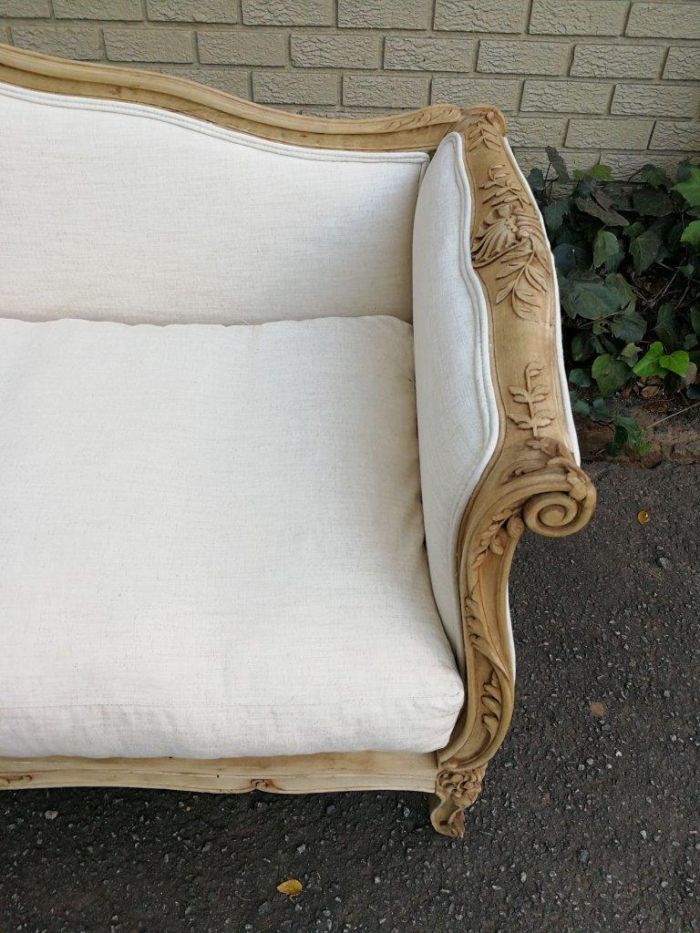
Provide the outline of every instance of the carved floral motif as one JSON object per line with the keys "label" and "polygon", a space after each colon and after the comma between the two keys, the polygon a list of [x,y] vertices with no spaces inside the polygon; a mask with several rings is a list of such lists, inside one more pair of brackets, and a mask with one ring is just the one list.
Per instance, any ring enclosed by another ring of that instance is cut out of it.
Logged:
{"label": "carved floral motif", "polygon": [[475,802],[481,792],[483,779],[486,770],[483,766],[474,769],[456,770],[444,769],[437,775],[436,789],[439,795],[449,798],[458,806],[467,808]]}
{"label": "carved floral motif", "polygon": [[496,278],[501,286],[493,299],[496,305],[510,297],[513,310],[518,317],[527,320],[537,319],[542,310],[542,298],[545,294],[551,277],[550,254],[544,233],[529,196],[512,171],[500,163],[489,167],[486,181],[479,186],[484,192],[483,202],[487,210],[475,234],[472,246],[473,267],[479,268],[500,260],[499,269]]}

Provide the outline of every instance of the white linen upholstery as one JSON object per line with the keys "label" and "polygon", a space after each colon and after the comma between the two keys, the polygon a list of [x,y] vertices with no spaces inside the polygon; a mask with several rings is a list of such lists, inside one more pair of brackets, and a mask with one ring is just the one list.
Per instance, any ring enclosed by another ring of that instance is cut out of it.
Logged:
{"label": "white linen upholstery", "polygon": [[428,169],[419,194],[414,229],[414,282],[413,303],[416,389],[422,497],[430,571],[436,602],[457,659],[463,660],[463,638],[458,592],[456,549],[458,532],[464,508],[494,450],[498,435],[498,417],[490,373],[488,315],[481,286],[471,264],[471,196],[463,161],[460,134],[449,134],[440,145]]}
{"label": "white linen upholstery", "polygon": [[0,319],[0,756],[68,755],[205,757],[290,754],[362,749],[428,751],[446,744],[463,701],[463,687],[434,605],[425,557],[419,491],[411,328],[396,318],[377,316],[229,327],[198,325],[158,327],[67,320],[36,324]]}
{"label": "white linen upholstery", "polygon": [[69,317],[137,323],[246,323],[336,315],[389,314],[411,320],[411,230],[420,177],[429,159],[425,153],[358,153],[310,149],[260,140],[147,106],[41,93],[0,84],[0,263],[0,317],[41,320]]}

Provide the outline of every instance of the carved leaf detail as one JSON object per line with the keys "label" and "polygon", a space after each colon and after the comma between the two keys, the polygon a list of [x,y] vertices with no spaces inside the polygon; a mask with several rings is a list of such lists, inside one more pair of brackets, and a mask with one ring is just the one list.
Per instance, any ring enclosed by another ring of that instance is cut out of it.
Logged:
{"label": "carved leaf detail", "polygon": [[543,367],[537,362],[533,361],[525,367],[525,386],[509,386],[509,392],[516,403],[527,407],[527,413],[509,413],[509,419],[522,429],[531,432],[535,439],[540,438],[540,431],[550,425],[553,421],[555,416],[551,410],[543,410],[541,406],[549,397],[549,389],[543,384],[537,381],[543,372]]}
{"label": "carved leaf detail", "polygon": [[480,605],[473,594],[465,600],[465,619],[469,638],[474,648],[488,660],[494,668],[498,670],[503,676],[507,676],[507,667],[496,643],[484,620]]}
{"label": "carved leaf detail", "polygon": [[497,675],[493,671],[489,680],[484,685],[482,697],[482,703],[485,709],[482,719],[484,725],[492,738],[497,731],[500,723],[502,710],[502,695],[500,686]]}
{"label": "carved leaf detail", "polygon": [[502,136],[495,113],[487,111],[469,127],[467,135],[467,142],[468,150],[471,151],[482,146],[492,151],[499,151],[502,144]]}
{"label": "carved leaf detail", "polygon": [[498,305],[510,297],[515,314],[525,320],[535,319],[541,308],[541,296],[546,292],[550,267],[549,251],[544,233],[524,190],[511,173],[501,163],[488,168],[488,179],[479,187],[485,192],[483,200],[490,208],[476,232],[473,244],[473,264],[477,269],[508,256],[497,275],[497,280],[505,282],[494,297]]}
{"label": "carved leaf detail", "polygon": [[531,431],[534,437],[538,437],[540,430],[550,425],[554,419],[553,413],[549,412],[542,412],[533,416],[517,416],[511,415],[510,418],[519,428]]}
{"label": "carved leaf detail", "polygon": [[477,551],[472,561],[473,568],[479,567],[489,552],[501,556],[504,552],[507,536],[503,527],[513,514],[513,509],[504,509],[492,516],[489,526],[479,537]]}

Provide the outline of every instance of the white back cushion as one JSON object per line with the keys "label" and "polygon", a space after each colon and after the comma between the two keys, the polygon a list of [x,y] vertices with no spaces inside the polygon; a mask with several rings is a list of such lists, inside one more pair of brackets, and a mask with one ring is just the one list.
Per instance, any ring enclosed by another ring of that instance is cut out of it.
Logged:
{"label": "white back cushion", "polygon": [[0,317],[40,320],[71,317],[132,323],[247,323],[337,315],[388,314],[411,320],[411,234],[419,181],[428,159],[425,153],[355,153],[304,148],[262,141],[194,119],[139,105],[41,93],[0,84]]}

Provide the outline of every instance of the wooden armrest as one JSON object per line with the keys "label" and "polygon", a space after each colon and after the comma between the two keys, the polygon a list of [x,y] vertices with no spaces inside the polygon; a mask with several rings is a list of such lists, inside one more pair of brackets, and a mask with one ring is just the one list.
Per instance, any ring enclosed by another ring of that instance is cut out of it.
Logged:
{"label": "wooden armrest", "polygon": [[464,633],[467,701],[450,744],[441,752],[432,822],[440,832],[459,836],[463,831],[462,808],[471,805],[478,795],[486,765],[503,741],[511,719],[514,700],[514,661],[507,595],[508,576],[514,549],[525,527],[539,534],[558,537],[578,531],[589,521],[595,507],[596,491],[572,454],[571,421],[563,395],[558,353],[558,300],[552,257],[539,213],[505,140],[505,119],[496,109],[479,108],[468,112],[457,128],[462,137],[465,165],[473,197],[471,237],[472,264],[480,280],[490,317],[492,379],[499,413],[500,433],[497,447],[463,516],[458,547],[460,598]]}

